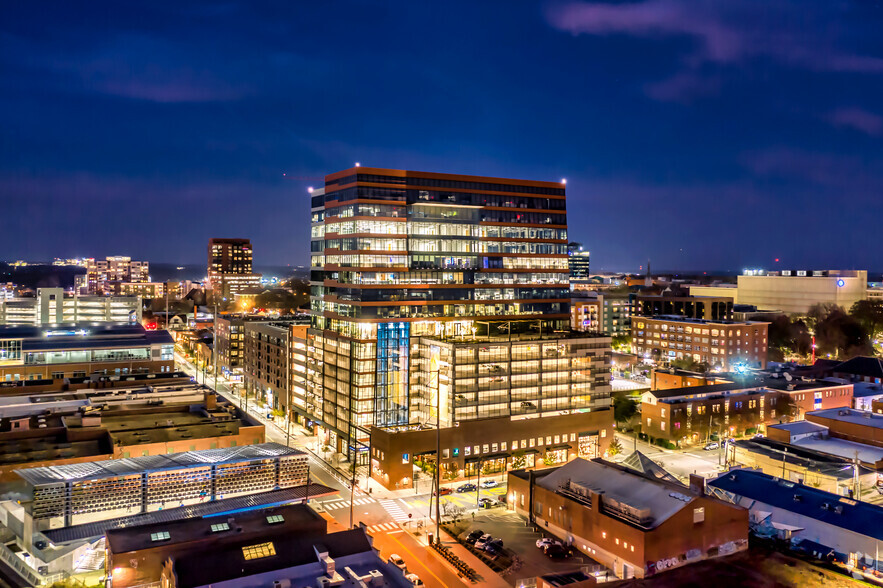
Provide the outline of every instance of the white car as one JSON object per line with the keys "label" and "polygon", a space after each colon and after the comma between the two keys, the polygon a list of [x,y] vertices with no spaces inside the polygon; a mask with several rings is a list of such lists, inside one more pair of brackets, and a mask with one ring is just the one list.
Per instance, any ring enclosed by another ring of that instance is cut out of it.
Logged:
{"label": "white car", "polygon": [[548,537],[540,539],[536,541],[536,548],[545,548],[554,545],[562,545],[562,543],[556,539]]}
{"label": "white car", "polygon": [[405,579],[410,582],[412,586],[424,586],[424,584],[420,578],[414,573],[410,573],[405,575]]}
{"label": "white car", "polygon": [[397,554],[391,554],[388,559],[388,563],[392,564],[404,571],[406,571],[406,565],[403,559]]}
{"label": "white car", "polygon": [[474,545],[474,548],[478,550],[483,550],[487,543],[492,540],[492,534],[486,533],[478,539]]}
{"label": "white car", "polygon": [[481,482],[480,485],[481,488],[493,488],[498,486],[498,484],[495,480],[489,479]]}

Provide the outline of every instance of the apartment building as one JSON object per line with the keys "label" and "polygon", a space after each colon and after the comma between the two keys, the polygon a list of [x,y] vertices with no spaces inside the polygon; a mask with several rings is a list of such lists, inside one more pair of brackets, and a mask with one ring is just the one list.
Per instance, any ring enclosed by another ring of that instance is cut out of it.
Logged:
{"label": "apartment building", "polygon": [[690,359],[704,364],[710,369],[730,371],[742,366],[765,368],[767,363],[768,337],[768,322],[693,319],[672,315],[633,318],[633,344],[638,355],[655,361],[668,362],[677,359]]}
{"label": "apartment building", "polygon": [[631,305],[628,294],[621,294],[594,291],[590,292],[579,292],[579,296],[574,295],[571,299],[571,329],[579,331],[608,334],[610,337],[629,335],[631,327]]}
{"label": "apartment building", "polygon": [[226,238],[214,238],[209,240],[208,249],[207,274],[209,286],[217,302],[228,300],[232,301],[236,293],[246,289],[260,286],[261,274],[253,273],[252,258],[253,251],[250,239]]}
{"label": "apartment building", "polygon": [[143,261],[133,261],[130,257],[122,256],[112,256],[101,260],[90,258],[86,259],[86,266],[85,285],[89,293],[100,294],[112,292],[114,283],[121,282],[140,283],[149,282],[149,262]]}
{"label": "apartment building", "polygon": [[[292,334],[303,334],[303,330],[294,331],[293,326],[307,327],[301,320],[294,319],[271,321],[248,321],[243,326],[244,346],[244,361],[243,365],[244,381],[247,393],[255,395],[273,409],[292,416],[291,379],[292,371],[296,371],[292,362]],[[300,350],[305,362],[306,346]],[[299,377],[299,381],[303,388],[303,377]]]}
{"label": "apartment building", "polygon": [[421,337],[489,336],[566,330],[570,322],[565,185],[558,183],[358,167],[327,175],[324,187],[312,191],[311,262],[311,325],[309,343],[307,403],[317,406],[312,417],[331,446],[366,463],[370,426],[393,427],[419,423],[419,417],[410,413],[415,402],[410,386],[412,340]]}

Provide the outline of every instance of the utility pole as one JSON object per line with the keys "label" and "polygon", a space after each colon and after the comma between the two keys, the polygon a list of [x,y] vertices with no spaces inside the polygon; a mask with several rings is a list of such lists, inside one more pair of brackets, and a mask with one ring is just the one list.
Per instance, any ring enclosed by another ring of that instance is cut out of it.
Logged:
{"label": "utility pole", "polygon": [[[351,463],[352,475],[350,491],[351,491],[350,510],[350,521],[349,528],[353,529],[353,521],[354,499],[356,488],[356,461],[358,453],[354,444],[353,457]],[[353,444],[357,443],[356,439],[353,436]]]}
{"label": "utility pole", "polygon": [[782,464],[782,479],[786,479],[786,461],[788,450],[786,447],[784,450]]}

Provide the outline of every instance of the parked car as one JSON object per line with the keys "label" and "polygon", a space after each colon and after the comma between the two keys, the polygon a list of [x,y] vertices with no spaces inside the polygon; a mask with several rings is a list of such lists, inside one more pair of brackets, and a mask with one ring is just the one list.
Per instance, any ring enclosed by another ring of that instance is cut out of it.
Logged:
{"label": "parked car", "polygon": [[490,549],[494,549],[498,551],[502,551],[504,543],[502,538],[497,538],[489,541],[485,546],[485,551],[488,551]]}
{"label": "parked car", "polygon": [[443,487],[438,491],[434,491],[433,494],[434,497],[437,494],[441,496],[443,496],[448,495],[453,493],[452,489],[448,487]]}
{"label": "parked car", "polygon": [[405,574],[405,579],[410,582],[412,586],[424,586],[424,584],[420,578],[416,574],[412,573]]}
{"label": "parked car", "polygon": [[736,441],[736,439],[731,437],[732,438],[727,439],[727,443],[732,444],[734,444]]}
{"label": "parked car", "polygon": [[392,564],[404,571],[406,570],[406,565],[403,559],[397,554],[391,554],[388,559],[388,563]]}
{"label": "parked car", "polygon": [[551,545],[545,548],[544,549],[544,554],[548,557],[552,559],[564,559],[568,558],[572,556],[572,551],[571,549],[559,544],[560,545]]}
{"label": "parked car", "polygon": [[536,548],[545,548],[549,546],[556,545],[563,545],[560,541],[554,538],[549,537],[545,537],[536,541]]}
{"label": "parked car", "polygon": [[467,535],[466,540],[467,543],[474,544],[479,538],[485,534],[482,530],[478,529],[472,531]]}
{"label": "parked car", "polygon": [[478,502],[480,508],[484,509],[488,508],[492,508],[498,504],[495,500],[488,498],[481,498]]}
{"label": "parked car", "polygon": [[703,449],[707,451],[715,450],[720,448],[720,444],[717,442],[711,442],[707,444],[706,444]]}
{"label": "parked car", "polygon": [[502,549],[501,547],[497,547],[491,544],[489,544],[485,547],[484,551],[489,555],[494,555],[492,556],[498,555],[502,553]]}
{"label": "parked car", "polygon": [[467,483],[460,486],[455,490],[459,493],[463,493],[472,492],[477,490],[477,486],[471,483]]}
{"label": "parked car", "polygon": [[762,438],[765,436],[761,433],[757,433],[751,438],[756,439]]}
{"label": "parked car", "polygon": [[497,481],[490,479],[489,479],[482,481],[480,484],[481,488],[493,488],[498,486],[498,482],[495,482]]}
{"label": "parked car", "polygon": [[475,542],[474,547],[479,550],[483,550],[486,545],[493,539],[490,533],[485,533]]}

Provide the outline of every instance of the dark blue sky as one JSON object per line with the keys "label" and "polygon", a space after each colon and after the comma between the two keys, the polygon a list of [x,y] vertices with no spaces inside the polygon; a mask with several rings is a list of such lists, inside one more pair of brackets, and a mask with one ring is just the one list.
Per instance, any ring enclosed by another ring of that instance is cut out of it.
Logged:
{"label": "dark blue sky", "polygon": [[791,266],[881,269],[879,231],[883,201],[883,10],[879,1],[653,0],[638,2],[302,2],[5,2],[0,9],[0,259],[126,254],[159,262],[201,262],[209,236],[250,237],[258,264],[304,264],[308,256],[308,185],[321,184],[321,176],[353,164],[551,180],[567,177],[570,234],[591,249],[593,268],[634,270],[649,257],[656,268],[737,269],[746,266]]}

